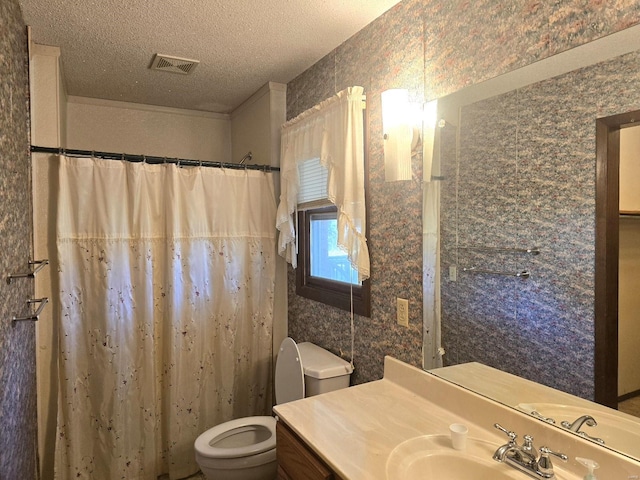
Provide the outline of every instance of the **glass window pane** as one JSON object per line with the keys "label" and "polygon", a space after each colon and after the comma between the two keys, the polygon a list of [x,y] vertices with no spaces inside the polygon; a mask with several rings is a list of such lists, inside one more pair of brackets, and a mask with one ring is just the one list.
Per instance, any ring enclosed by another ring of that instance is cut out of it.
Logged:
{"label": "glass window pane", "polygon": [[324,278],[345,283],[351,283],[355,285],[362,285],[358,280],[357,271],[353,269],[345,252],[338,248],[337,243],[337,222],[336,213],[331,214],[324,214],[312,215],[310,219],[310,270],[311,276]]}

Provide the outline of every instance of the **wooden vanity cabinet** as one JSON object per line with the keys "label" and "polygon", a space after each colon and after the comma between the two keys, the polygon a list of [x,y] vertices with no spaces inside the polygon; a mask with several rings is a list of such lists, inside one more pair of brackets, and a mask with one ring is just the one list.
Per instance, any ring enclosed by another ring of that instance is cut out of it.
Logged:
{"label": "wooden vanity cabinet", "polygon": [[276,450],[278,467],[277,480],[340,480],[340,477],[333,472],[291,429],[279,420],[276,425]]}

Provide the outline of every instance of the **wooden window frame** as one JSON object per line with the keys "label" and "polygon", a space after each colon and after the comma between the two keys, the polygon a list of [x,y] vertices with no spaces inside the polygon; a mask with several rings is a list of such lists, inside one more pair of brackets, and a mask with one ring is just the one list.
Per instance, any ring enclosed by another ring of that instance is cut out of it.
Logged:
{"label": "wooden window frame", "polygon": [[370,279],[363,281],[362,285],[353,285],[320,277],[315,277],[310,274],[310,235],[311,217],[315,214],[322,214],[338,212],[335,206],[298,211],[298,225],[299,229],[298,236],[299,245],[298,264],[296,271],[296,294],[300,296],[348,311],[351,311],[351,297],[353,291],[353,310],[356,314],[367,317],[371,316],[370,299]]}

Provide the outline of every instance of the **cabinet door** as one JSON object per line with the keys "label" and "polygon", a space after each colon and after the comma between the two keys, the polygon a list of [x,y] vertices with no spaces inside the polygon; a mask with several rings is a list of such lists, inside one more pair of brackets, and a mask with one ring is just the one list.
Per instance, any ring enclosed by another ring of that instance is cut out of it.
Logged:
{"label": "cabinet door", "polygon": [[281,465],[278,465],[277,474],[277,480],[293,480],[283,469]]}
{"label": "cabinet door", "polygon": [[279,421],[276,426],[276,437],[277,441],[276,450],[278,466],[278,478],[284,480],[334,480],[335,478],[331,471],[303,442],[297,435],[286,426]]}

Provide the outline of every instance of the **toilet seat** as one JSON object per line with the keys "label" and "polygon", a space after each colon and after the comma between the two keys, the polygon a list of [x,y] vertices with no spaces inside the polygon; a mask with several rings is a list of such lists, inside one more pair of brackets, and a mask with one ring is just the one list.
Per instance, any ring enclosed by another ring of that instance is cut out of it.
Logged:
{"label": "toilet seat", "polygon": [[[208,480],[271,480],[277,478],[276,431],[276,419],[270,416],[253,416],[228,421],[208,429],[196,439],[194,445],[196,462]],[[305,394],[314,395],[348,387],[352,368],[348,363],[336,356],[310,343],[301,343],[300,348],[292,338],[285,338],[280,345],[276,363],[274,379],[277,404],[303,399]],[[305,369],[310,370],[305,377]]]}
{"label": "toilet seat", "polygon": [[[276,439],[275,434],[276,422],[275,418],[268,416],[252,416],[229,421],[211,428],[200,435],[195,442],[195,448],[196,452],[205,457],[214,458],[236,458],[253,456],[276,448]],[[248,433],[252,430],[263,428],[269,435],[265,440],[255,443],[249,443],[241,446],[221,447],[215,445],[233,436],[239,434]]]}
{"label": "toilet seat", "polygon": [[[241,418],[222,423],[207,430],[198,437],[195,442],[196,457],[212,459],[228,459],[254,457],[272,450],[275,452],[276,444],[275,430],[276,426],[276,419],[270,416],[254,416]],[[299,350],[297,344],[290,338],[285,338],[281,345],[276,364],[275,375],[276,403],[283,403],[304,398],[305,390],[304,373]],[[249,438],[240,439],[241,435]]]}

